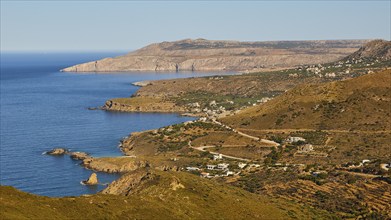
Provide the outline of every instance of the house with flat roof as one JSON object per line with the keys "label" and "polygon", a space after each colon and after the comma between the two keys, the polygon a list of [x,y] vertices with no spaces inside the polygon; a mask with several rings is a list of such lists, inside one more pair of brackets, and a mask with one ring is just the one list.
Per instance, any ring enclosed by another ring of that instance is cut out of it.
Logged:
{"label": "house with flat roof", "polygon": [[229,164],[225,163],[221,163],[217,165],[217,168],[223,170],[228,169]]}
{"label": "house with flat roof", "polygon": [[216,169],[217,166],[215,165],[207,165],[207,169],[209,170],[213,170]]}
{"label": "house with flat roof", "polygon": [[222,154],[216,154],[214,155],[213,156],[213,160],[219,160],[223,159],[223,158]]}
{"label": "house with flat roof", "polygon": [[301,141],[305,142],[306,140],[304,138],[300,137],[288,137],[286,140],[286,142],[291,143],[295,143]]}

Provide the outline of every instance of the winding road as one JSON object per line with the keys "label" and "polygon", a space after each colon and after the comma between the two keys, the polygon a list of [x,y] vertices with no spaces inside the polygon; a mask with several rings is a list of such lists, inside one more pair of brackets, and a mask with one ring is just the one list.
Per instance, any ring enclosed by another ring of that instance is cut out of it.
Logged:
{"label": "winding road", "polygon": [[[258,137],[253,136],[236,130],[214,119],[212,119],[212,122],[227,129],[231,130],[236,133],[244,137],[249,138],[253,140],[259,141],[273,146],[276,147],[280,145],[279,143],[269,140],[265,139],[261,139]],[[212,152],[210,151],[208,152],[214,155],[220,155],[224,158],[232,159],[237,160],[249,162],[250,161],[249,159],[231,156],[219,153],[220,152]],[[195,147],[191,145],[191,141],[189,141],[188,144],[189,147],[196,150],[204,152],[207,151],[204,149],[213,148],[217,146],[212,145]]]}
{"label": "winding road", "polygon": [[[215,152],[209,151],[210,154],[216,155],[220,155],[224,158],[232,159],[237,160],[248,162],[250,161],[249,159],[237,157],[227,155],[219,153],[220,152]],[[190,148],[200,151],[205,152],[206,150],[204,149],[213,148],[217,146],[211,145],[205,146],[195,147],[191,145],[191,141],[189,141],[188,144]]]}

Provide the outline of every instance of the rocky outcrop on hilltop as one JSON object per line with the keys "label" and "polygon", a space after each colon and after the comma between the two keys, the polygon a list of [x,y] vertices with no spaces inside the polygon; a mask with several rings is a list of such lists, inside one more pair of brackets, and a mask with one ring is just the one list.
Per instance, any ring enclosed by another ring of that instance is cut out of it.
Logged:
{"label": "rocky outcrop on hilltop", "polygon": [[153,173],[153,172],[146,169],[139,169],[132,172],[127,173],[125,174],[117,180],[113,182],[105,189],[100,193],[105,194],[123,195],[127,196],[134,192],[135,191],[140,190],[143,186],[148,184],[150,182],[158,178],[159,176]]}
{"label": "rocky outcrop on hilltop", "polygon": [[330,62],[338,60],[354,52],[367,42],[366,40],[344,40],[322,41],[280,41],[258,42],[220,41],[214,41],[202,39],[187,39],[182,41],[166,42],[152,44],[123,56],[112,58],[107,58],[100,60],[81,64],[66,68],[61,71],[70,72],[102,72],[125,71],[225,71],[232,70],[236,71],[269,69],[272,68],[287,68],[303,64],[314,64]]}
{"label": "rocky outcrop on hilltop", "polygon": [[346,58],[347,60],[351,60],[356,59],[354,60],[364,59],[377,60],[384,61],[391,60],[391,41],[381,40],[374,40],[370,42],[369,42],[362,47],[357,51]]}

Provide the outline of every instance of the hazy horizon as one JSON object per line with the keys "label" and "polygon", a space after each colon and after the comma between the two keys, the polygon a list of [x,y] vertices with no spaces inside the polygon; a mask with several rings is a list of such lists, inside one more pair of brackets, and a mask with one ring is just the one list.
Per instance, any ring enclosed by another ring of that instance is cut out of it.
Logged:
{"label": "hazy horizon", "polygon": [[[62,53],[112,53],[129,53],[137,50],[149,45],[149,44],[147,44],[140,47],[141,48],[127,49],[129,50],[123,49],[103,49],[91,50],[93,49],[87,50],[65,50],[67,49],[61,50],[1,50],[1,53],[6,53],[10,54],[17,53],[37,53],[41,54]],[[372,39],[321,39],[299,40],[275,40],[278,41],[324,41],[343,40],[375,40],[379,39],[383,40],[387,40],[388,39],[374,38]],[[220,41],[237,41],[239,40],[229,39],[207,39],[205,40]],[[184,40],[186,39],[190,39],[195,40],[195,38],[187,38],[183,39],[175,40],[176,41]],[[164,42],[165,40],[157,42],[151,42],[150,44]],[[243,42],[257,42],[255,41],[240,41]],[[257,41],[260,42],[269,42],[265,40],[266,41]],[[274,40],[269,40],[272,41]]]}
{"label": "hazy horizon", "polygon": [[279,1],[275,2],[267,1],[248,1],[244,2],[226,1],[198,2],[194,1],[186,2],[173,1],[163,2],[150,2],[120,1],[114,2],[98,1],[72,2],[56,1],[52,2],[24,1],[7,1],[1,1],[1,52],[26,52],[30,51],[45,52],[68,52],[132,51],[152,43],[167,41],[173,41],[190,38],[194,39],[201,38],[213,40],[261,41],[332,40],[355,39],[379,39],[390,40],[390,11],[391,3],[387,1],[361,1],[325,2]]}

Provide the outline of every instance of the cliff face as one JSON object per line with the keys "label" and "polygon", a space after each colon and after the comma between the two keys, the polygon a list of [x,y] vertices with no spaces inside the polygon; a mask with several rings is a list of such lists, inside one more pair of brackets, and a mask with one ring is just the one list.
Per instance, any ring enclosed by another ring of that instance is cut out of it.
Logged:
{"label": "cliff face", "polygon": [[100,60],[81,64],[66,68],[61,71],[70,72],[103,72],[126,71],[201,71],[250,70],[261,70],[265,68],[287,68],[302,64],[315,64],[335,61],[347,56],[361,47],[368,40],[349,40],[327,41],[287,41],[253,42],[223,41],[213,41],[201,39],[194,40],[188,39],[174,42],[164,42],[150,45],[130,53],[126,55],[113,58],[107,58]]}

